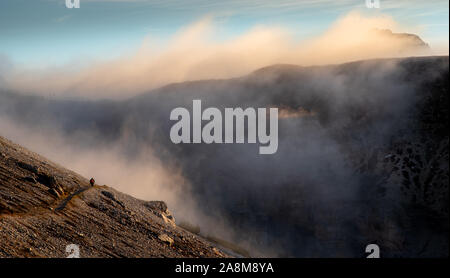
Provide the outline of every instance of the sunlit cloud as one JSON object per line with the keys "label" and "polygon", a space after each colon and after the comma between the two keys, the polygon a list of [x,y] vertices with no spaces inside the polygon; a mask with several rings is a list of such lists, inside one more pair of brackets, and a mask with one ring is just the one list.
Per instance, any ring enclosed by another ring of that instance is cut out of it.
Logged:
{"label": "sunlit cloud", "polygon": [[194,80],[228,78],[241,76],[268,65],[282,63],[306,65],[320,65],[375,58],[398,57],[431,54],[423,49],[410,48],[411,41],[377,31],[383,29],[397,31],[402,28],[391,17],[382,15],[373,17],[364,16],[357,12],[352,12],[337,20],[324,33],[306,40],[296,41],[289,30],[281,28],[259,26],[239,36],[223,41],[218,41],[213,38],[215,27],[211,18],[205,18],[180,30],[166,45],[155,45],[151,37],[147,38],[136,52],[124,55],[117,59],[105,62],[94,62],[80,70],[74,70],[74,64],[44,70],[16,69],[5,75],[6,86],[15,90],[45,94],[50,93],[63,96],[93,98],[126,97],[144,92],[170,83]]}

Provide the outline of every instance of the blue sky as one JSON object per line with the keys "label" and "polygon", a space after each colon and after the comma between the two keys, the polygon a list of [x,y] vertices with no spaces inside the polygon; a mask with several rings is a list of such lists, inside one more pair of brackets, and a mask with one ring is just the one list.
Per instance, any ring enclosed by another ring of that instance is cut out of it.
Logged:
{"label": "blue sky", "polygon": [[14,63],[36,65],[56,65],[79,59],[109,59],[134,50],[139,47],[146,36],[150,36],[164,42],[178,32],[182,28],[206,16],[211,16],[217,28],[214,37],[219,40],[239,35],[259,25],[268,26],[280,26],[289,30],[299,39],[319,34],[324,31],[339,17],[351,11],[355,10],[368,15],[387,14],[403,26],[407,26],[420,31],[420,36],[432,45],[439,43],[448,43],[449,4],[448,0],[440,1],[395,1],[381,0],[381,9],[368,9],[365,4],[365,0],[342,0],[338,1],[320,0],[314,1],[272,0],[231,0],[227,1],[201,0],[81,0],[81,9],[66,9],[65,0],[0,0],[0,55],[5,56]]}

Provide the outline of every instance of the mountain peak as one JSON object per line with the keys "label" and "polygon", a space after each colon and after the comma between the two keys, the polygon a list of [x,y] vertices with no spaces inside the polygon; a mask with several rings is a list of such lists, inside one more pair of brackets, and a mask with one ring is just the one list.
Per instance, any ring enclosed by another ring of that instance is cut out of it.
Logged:
{"label": "mountain peak", "polygon": [[389,29],[374,29],[373,31],[385,38],[390,39],[399,40],[397,41],[404,42],[405,49],[407,50],[411,49],[426,50],[430,49],[429,45],[422,40],[418,35],[409,33],[395,33],[393,32]]}

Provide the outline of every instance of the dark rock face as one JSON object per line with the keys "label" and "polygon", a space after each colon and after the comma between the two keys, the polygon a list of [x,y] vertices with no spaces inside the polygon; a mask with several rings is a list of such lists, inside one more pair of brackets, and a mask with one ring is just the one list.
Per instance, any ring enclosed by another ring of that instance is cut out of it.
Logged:
{"label": "dark rock face", "polygon": [[[148,202],[142,201],[116,191],[106,186],[91,187],[88,180],[0,137],[0,257],[68,257],[66,247],[74,244],[79,247],[80,257],[224,257],[224,254],[204,240],[173,225],[168,225],[161,218],[154,216],[161,211],[147,206]],[[164,212],[170,214],[163,202],[158,202],[159,207],[164,207]]]}
{"label": "dark rock face", "polygon": [[[302,67],[290,65],[278,65],[264,68],[242,78],[191,82],[170,85],[135,98],[119,102],[92,102],[53,100],[49,101],[5,92],[0,94],[0,114],[28,126],[51,125],[61,131],[69,143],[92,150],[92,145],[121,142],[124,129],[133,140],[124,150],[125,156],[134,157],[146,146],[152,146],[163,163],[176,166],[191,183],[194,196],[208,215],[227,222],[237,233],[236,242],[247,242],[246,248],[259,255],[311,257],[362,257],[366,246],[371,243],[379,244],[383,257],[448,257],[449,212],[448,203],[448,94],[448,57],[423,57],[415,58],[375,60],[320,67]],[[169,119],[170,111],[177,107],[191,107],[193,99],[201,99],[204,107],[279,107],[289,112],[279,122],[279,150],[274,156],[259,156],[253,144],[215,145],[197,144],[173,145],[168,137],[172,123]],[[70,139],[80,133],[87,134],[86,138],[78,136],[76,141]],[[152,209],[156,212],[165,210],[157,205]],[[2,206],[8,210],[11,204],[5,202]],[[98,142],[93,142],[92,138],[103,138]],[[20,107],[33,107],[25,111]],[[118,213],[108,212],[115,217]]]}

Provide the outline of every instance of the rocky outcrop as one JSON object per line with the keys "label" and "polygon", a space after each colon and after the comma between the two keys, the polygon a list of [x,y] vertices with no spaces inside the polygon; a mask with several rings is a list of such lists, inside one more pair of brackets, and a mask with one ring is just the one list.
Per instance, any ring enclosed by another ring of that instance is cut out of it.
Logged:
{"label": "rocky outcrop", "polygon": [[159,201],[150,201],[145,204],[146,208],[147,207],[157,216],[161,218],[164,222],[173,226],[176,226],[175,219],[171,212],[169,211],[165,202]]}

